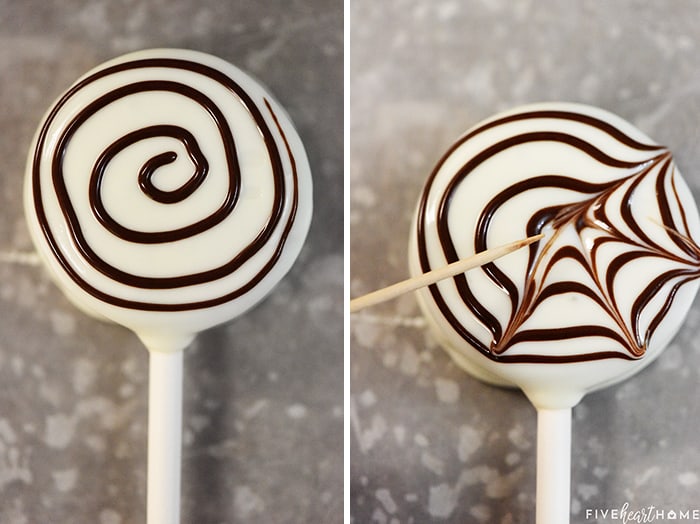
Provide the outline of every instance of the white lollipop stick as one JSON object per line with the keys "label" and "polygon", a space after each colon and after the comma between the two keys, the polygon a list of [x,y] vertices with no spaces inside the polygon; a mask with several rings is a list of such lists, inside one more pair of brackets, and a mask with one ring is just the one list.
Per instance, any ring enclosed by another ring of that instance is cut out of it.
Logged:
{"label": "white lollipop stick", "polygon": [[538,409],[537,428],[537,470],[536,493],[536,524],[568,524],[570,520],[570,481],[571,443],[571,407],[561,409]]}
{"label": "white lollipop stick", "polygon": [[180,522],[180,501],[182,408],[183,350],[170,353],[150,351],[149,386],[148,456],[147,519],[148,524],[176,524]]}

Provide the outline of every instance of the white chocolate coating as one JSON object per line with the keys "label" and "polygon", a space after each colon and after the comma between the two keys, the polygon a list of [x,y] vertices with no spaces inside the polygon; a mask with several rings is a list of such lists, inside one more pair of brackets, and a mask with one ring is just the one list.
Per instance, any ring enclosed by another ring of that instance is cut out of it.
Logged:
{"label": "white chocolate coating", "polygon": [[623,380],[656,359],[679,328],[698,289],[700,250],[694,240],[700,235],[700,220],[694,200],[668,152],[630,124],[604,110],[575,104],[551,103],[526,106],[494,116],[471,129],[442,158],[429,179],[419,203],[411,234],[409,253],[411,274],[416,275],[484,250],[543,231],[545,239],[463,276],[449,279],[418,292],[419,303],[435,335],[457,363],[480,379],[496,384],[520,386],[537,408],[564,408],[574,406],[586,392]]}
{"label": "white chocolate coating", "polygon": [[197,332],[234,318],[258,303],[289,270],[301,249],[310,224],[312,205],[311,175],[304,148],[288,116],[263,87],[245,73],[221,59],[199,52],[171,49],[155,49],[125,55],[101,65],[82,77],[54,103],[39,127],[29,154],[25,190],[25,210],[33,241],[56,282],[77,306],[93,315],[114,321],[135,331],[150,349],[175,350],[187,344]]}

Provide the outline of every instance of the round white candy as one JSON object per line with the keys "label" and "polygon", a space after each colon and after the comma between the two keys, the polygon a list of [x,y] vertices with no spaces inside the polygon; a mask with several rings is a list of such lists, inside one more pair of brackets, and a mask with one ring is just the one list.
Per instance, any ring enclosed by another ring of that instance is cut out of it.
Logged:
{"label": "round white candy", "polygon": [[117,322],[137,332],[152,349],[173,350],[185,344],[199,331],[236,317],[260,301],[289,270],[300,251],[310,224],[312,201],[311,175],[302,143],[285,112],[262,86],[235,66],[210,55],[187,50],[157,49],[129,54],[103,64],[83,76],[55,102],[40,125],[29,153],[25,191],[25,208],[32,237],[39,252],[58,284],[72,301],[91,314]]}
{"label": "round white candy", "polygon": [[484,381],[521,387],[537,407],[552,408],[571,407],[588,391],[617,382],[636,372],[657,357],[678,330],[697,291],[700,272],[700,249],[694,240],[700,233],[700,220],[691,193],[674,164],[670,152],[615,115],[596,108],[574,104],[548,103],[521,107],[486,120],[463,135],[442,158],[430,176],[419,201],[410,242],[410,268],[414,275],[438,268],[474,253],[539,233],[546,234],[539,242],[473,271],[420,290],[418,300],[436,336],[460,365]]}

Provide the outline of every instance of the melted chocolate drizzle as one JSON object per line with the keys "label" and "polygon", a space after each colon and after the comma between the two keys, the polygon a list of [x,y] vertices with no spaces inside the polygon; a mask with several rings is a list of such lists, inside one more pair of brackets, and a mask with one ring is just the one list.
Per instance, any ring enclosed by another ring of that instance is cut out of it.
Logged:
{"label": "melted chocolate drizzle", "polygon": [[[430,295],[444,317],[458,335],[479,352],[494,361],[508,363],[563,363],[618,358],[633,360],[643,357],[652,336],[671,307],[678,290],[687,283],[700,277],[700,249],[691,238],[686,215],[676,188],[672,158],[666,148],[658,145],[640,143],[610,124],[588,115],[558,110],[539,110],[510,115],[487,123],[465,135],[442,157],[428,179],[419,203],[417,226],[417,240],[419,263],[424,272],[431,270],[426,242],[427,201],[436,176],[447,159],[464,143],[488,129],[522,120],[545,118],[568,120],[594,127],[627,146],[639,151],[648,151],[651,155],[642,162],[629,162],[614,158],[579,137],[560,132],[529,132],[508,137],[482,150],[470,159],[452,176],[440,198],[435,217],[438,238],[447,264],[459,259],[448,225],[448,214],[456,189],[476,168],[499,153],[520,145],[537,142],[558,142],[580,151],[607,167],[628,169],[631,175],[603,183],[591,183],[556,173],[543,173],[523,180],[505,188],[488,202],[479,214],[474,237],[474,252],[487,250],[487,237],[492,220],[497,211],[514,197],[528,191],[546,188],[559,188],[579,193],[583,199],[568,204],[545,207],[525,219],[527,236],[538,234],[550,226],[551,236],[530,246],[523,292],[493,261],[480,268],[492,283],[508,295],[510,302],[509,320],[504,326],[473,293],[466,274],[453,277],[454,285],[463,304],[490,333],[492,340],[488,345],[461,323],[447,304],[436,284],[429,287]],[[525,329],[523,324],[547,298],[565,294],[583,295],[594,302],[612,318],[618,329],[595,325],[574,325],[558,329]],[[646,257],[663,259],[674,262],[674,268],[662,272],[645,286],[632,305],[630,316],[626,318],[618,305],[614,284],[619,271],[629,263]],[[682,254],[670,251],[650,238],[633,215],[630,201],[644,179],[655,177],[655,188],[662,227]],[[604,337],[627,351],[606,350],[570,355],[552,355],[509,353],[509,349],[521,342],[565,341],[585,337]],[[560,280],[545,284],[546,278],[556,263],[566,259],[578,264],[590,277],[595,286],[572,280]],[[572,245],[556,246],[556,238],[565,227],[573,227],[580,237],[584,230],[593,229],[596,233],[586,253]],[[634,236],[616,226],[606,212],[612,195],[623,190],[619,212],[623,222]],[[664,288],[669,291],[644,332],[640,326],[642,312]],[[626,250],[602,268],[598,255],[602,247],[611,242],[626,244]]]}
{"label": "melted chocolate drizzle", "polygon": [[[279,147],[263,114],[249,94],[234,80],[219,70],[200,63],[174,58],[148,58],[117,64],[98,71],[78,82],[63,95],[51,110],[39,132],[32,163],[33,198],[36,215],[46,241],[66,274],[85,291],[103,302],[130,309],[149,311],[180,311],[206,308],[226,303],[246,294],[268,274],[280,257],[296,216],[298,201],[298,184],[296,163],[290,145],[269,101],[264,99],[265,108],[284,143],[284,154],[288,157],[291,167],[290,181],[286,179]],[[63,167],[65,154],[76,132],[88,119],[113,102],[138,93],[149,92],[172,92],[192,100],[207,112],[217,127],[226,157],[229,184],[221,206],[210,215],[194,223],[180,228],[161,231],[139,231],[122,226],[109,214],[102,200],[102,181],[108,165],[120,152],[138,142],[156,137],[169,137],[181,143],[194,167],[194,174],[177,189],[166,191],[155,186],[152,179],[158,169],[177,160],[175,151],[165,151],[147,160],[134,176],[144,195],[163,205],[175,204],[188,198],[199,188],[209,173],[209,165],[193,133],[179,126],[162,123],[135,130],[116,140],[101,153],[91,173],[89,184],[89,204],[96,218],[107,231],[125,241],[142,244],[153,244],[174,242],[200,234],[220,223],[231,214],[239,198],[241,176],[234,136],[224,114],[211,99],[193,87],[177,82],[161,80],[148,80],[123,85],[91,101],[63,126],[54,147],[48,141],[48,133],[62,108],[83,89],[100,79],[126,71],[145,68],[172,68],[192,72],[219,83],[244,105],[263,139],[271,162],[274,190],[272,210],[265,224],[254,239],[227,262],[218,267],[197,273],[168,277],[151,277],[129,273],[112,265],[96,253],[85,236],[67,189]],[[216,281],[233,273],[254,256],[270,242],[276,230],[282,229],[273,252],[262,268],[239,288],[205,300],[179,303],[160,303],[133,300],[111,295],[90,284],[72,264],[53,232],[46,214],[42,194],[49,189],[42,186],[41,173],[42,157],[47,147],[52,147],[50,154],[52,188],[60,205],[71,239],[81,255],[88,264],[111,279],[125,285],[143,289],[173,289]],[[286,199],[291,198],[288,215],[282,224]],[[291,182],[291,196],[286,196],[286,185]]]}

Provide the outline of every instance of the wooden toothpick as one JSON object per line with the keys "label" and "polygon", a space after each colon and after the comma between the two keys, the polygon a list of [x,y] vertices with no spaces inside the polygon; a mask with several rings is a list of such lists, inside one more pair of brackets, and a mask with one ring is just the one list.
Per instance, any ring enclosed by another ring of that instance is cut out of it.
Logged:
{"label": "wooden toothpick", "polygon": [[364,308],[390,300],[408,292],[430,285],[439,281],[459,274],[497,259],[543,238],[544,234],[539,234],[521,240],[486,250],[464,259],[459,260],[448,265],[375,291],[354,299],[350,301],[350,312],[354,313]]}

